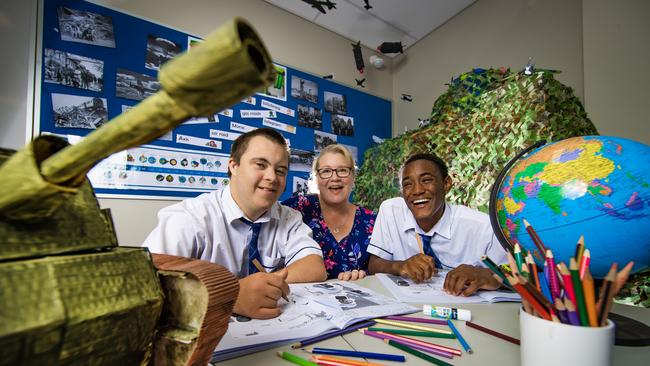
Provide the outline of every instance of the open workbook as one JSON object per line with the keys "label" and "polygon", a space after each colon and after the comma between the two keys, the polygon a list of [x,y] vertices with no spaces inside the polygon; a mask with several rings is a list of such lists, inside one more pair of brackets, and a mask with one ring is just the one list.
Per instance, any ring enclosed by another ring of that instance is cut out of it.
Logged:
{"label": "open workbook", "polygon": [[404,314],[416,312],[421,309],[397,301],[350,282],[334,281],[324,283],[290,284],[291,293],[288,298],[288,302],[280,299],[283,312],[279,317],[266,320],[251,319],[244,317],[232,316],[228,330],[213,354],[212,362],[216,362],[316,336],[334,329],[341,329],[360,321],[384,316]]}
{"label": "open workbook", "polygon": [[516,292],[499,290],[495,291],[488,291],[480,290],[476,294],[469,296],[454,296],[447,293],[443,290],[444,280],[448,271],[441,271],[429,280],[418,284],[409,279],[393,275],[385,274],[377,274],[376,276],[384,286],[396,298],[402,301],[422,304],[433,303],[488,303],[510,301],[520,301],[520,297]]}

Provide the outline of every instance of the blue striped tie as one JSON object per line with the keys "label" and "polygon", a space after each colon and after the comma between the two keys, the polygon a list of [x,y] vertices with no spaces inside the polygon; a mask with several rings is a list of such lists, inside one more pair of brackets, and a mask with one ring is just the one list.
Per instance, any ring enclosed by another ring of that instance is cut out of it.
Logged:
{"label": "blue striped tie", "polygon": [[430,244],[432,237],[433,236],[425,235],[421,235],[420,233],[420,237],[422,238],[424,254],[433,257],[436,269],[437,268],[442,268],[442,264],[438,258],[435,254]]}
{"label": "blue striped tie", "polygon": [[258,248],[258,242],[259,234],[261,227],[262,223],[254,223],[242,217],[240,220],[252,228],[252,235],[249,242],[248,247],[248,251],[249,261],[248,265],[249,275],[259,272],[253,263],[253,259],[260,259]]}

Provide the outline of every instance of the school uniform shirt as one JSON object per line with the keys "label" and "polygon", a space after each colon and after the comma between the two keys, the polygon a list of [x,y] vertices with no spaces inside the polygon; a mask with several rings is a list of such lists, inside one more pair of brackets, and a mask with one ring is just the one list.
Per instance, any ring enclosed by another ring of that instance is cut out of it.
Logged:
{"label": "school uniform shirt", "polygon": [[[153,252],[200,259],[219,264],[225,267],[239,278],[248,276],[248,245],[252,235],[252,227],[240,219],[246,217],[232,197],[230,187],[204,194],[164,208],[158,212],[159,224],[148,236],[143,244]],[[302,222],[302,216],[296,211],[276,202],[270,209],[254,222],[262,223],[259,234],[258,243],[261,264],[269,271],[283,267],[312,254],[323,256],[320,247],[312,238],[312,230]]]}
{"label": "school uniform shirt", "polygon": [[441,262],[443,269],[451,269],[463,264],[478,266],[484,266],[481,260],[481,255],[488,255],[496,264],[507,263],[506,253],[494,235],[488,215],[465,206],[445,204],[445,211],[440,219],[429,232],[424,232],[418,225],[414,217],[403,198],[399,197],[386,200],[381,204],[367,251],[383,259],[392,261],[405,260],[420,252],[416,234],[428,235],[432,237],[430,244],[435,254]]}

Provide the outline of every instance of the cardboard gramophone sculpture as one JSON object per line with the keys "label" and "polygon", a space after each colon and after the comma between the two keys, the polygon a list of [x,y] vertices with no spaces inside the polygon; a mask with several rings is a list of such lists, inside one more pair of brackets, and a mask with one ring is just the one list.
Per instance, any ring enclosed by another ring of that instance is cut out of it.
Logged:
{"label": "cardboard gramophone sculpture", "polygon": [[97,162],[111,154],[155,139],[190,117],[213,114],[236,103],[274,81],[274,69],[268,52],[253,28],[242,19],[234,19],[206,38],[204,42],[166,64],[159,73],[162,90],[143,101],[135,108],[109,122],[74,146],[55,136],[41,136],[18,152],[0,150],[0,365],[119,364],[206,364],[217,343],[225,332],[238,290],[238,282],[225,268],[206,262],[165,255],[151,255],[146,249],[119,247],[108,210],[100,210],[86,174]]}

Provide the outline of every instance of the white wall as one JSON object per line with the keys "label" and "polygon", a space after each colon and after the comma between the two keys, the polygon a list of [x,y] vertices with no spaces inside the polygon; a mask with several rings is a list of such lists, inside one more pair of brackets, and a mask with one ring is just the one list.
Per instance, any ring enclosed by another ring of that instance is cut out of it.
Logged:
{"label": "white wall", "polygon": [[606,0],[589,0],[582,3],[584,21],[583,25],[584,41],[585,109],[601,134],[619,136],[650,144],[650,114],[647,107],[650,102],[650,0],[636,0],[612,1]]}
{"label": "white wall", "polygon": [[[581,0],[479,0],[411,47],[393,62],[393,117],[394,135],[404,133],[404,127],[411,129],[417,127],[417,118],[428,118],[434,101],[446,90],[451,77],[469,71],[475,67],[510,67],[514,70],[521,70],[531,56],[538,67],[562,70],[558,80],[574,88],[577,96],[582,99],[583,93]],[[401,93],[411,94],[414,98],[411,103],[400,100]]]}
{"label": "white wall", "polygon": [[[274,59],[279,62],[316,75],[334,74],[337,82],[355,87],[354,78],[357,74],[350,46],[351,41],[260,0],[193,0],[184,2],[173,0],[101,0],[96,3],[199,36],[205,36],[221,24],[235,16],[241,16],[249,20],[260,34]],[[140,244],[157,223],[156,213],[159,209],[173,203],[172,201],[119,199],[100,199],[101,206],[112,210],[119,241],[122,245],[135,245]],[[392,98],[392,79],[390,69],[390,60],[386,60],[388,66],[383,70],[379,71],[373,68],[366,68],[366,87],[363,91],[388,99]],[[364,54],[370,54],[374,51],[365,49]]]}

